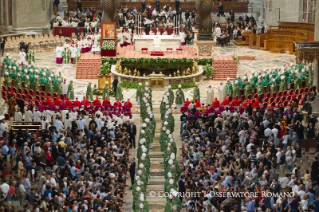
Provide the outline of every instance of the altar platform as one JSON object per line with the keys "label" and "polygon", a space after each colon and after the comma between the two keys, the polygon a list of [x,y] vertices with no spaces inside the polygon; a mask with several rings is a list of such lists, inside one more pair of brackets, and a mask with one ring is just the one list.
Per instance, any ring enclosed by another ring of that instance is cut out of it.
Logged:
{"label": "altar platform", "polygon": [[180,36],[168,35],[143,35],[139,36],[135,36],[133,37],[134,43],[134,50],[136,51],[140,51],[144,48],[148,48],[149,51],[166,51],[168,47],[169,48],[172,48],[174,52],[175,51],[181,47],[181,38]]}
{"label": "altar platform", "polygon": [[[101,56],[97,54],[82,54],[82,55],[78,62],[76,70],[76,79],[97,79],[98,77],[100,65],[102,64],[101,60]],[[231,58],[233,56],[213,56],[214,60],[212,65],[214,68],[212,79],[217,80],[226,80],[228,76],[233,80],[237,74],[237,62]],[[196,49],[192,47],[188,46],[182,46],[180,51],[170,51],[168,52],[164,51],[164,55],[159,58],[207,58],[207,56],[199,56],[195,55],[196,53]],[[134,51],[134,46],[130,45],[130,46],[123,47],[118,49],[118,53],[116,57],[131,58],[156,58],[156,56],[151,56],[151,50],[146,54],[139,51]]]}

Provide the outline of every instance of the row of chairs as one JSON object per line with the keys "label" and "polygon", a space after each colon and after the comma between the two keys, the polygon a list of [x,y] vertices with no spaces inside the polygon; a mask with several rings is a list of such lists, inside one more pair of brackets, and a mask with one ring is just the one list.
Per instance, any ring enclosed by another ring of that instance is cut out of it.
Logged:
{"label": "row of chairs", "polygon": [[19,51],[19,42],[22,40],[32,48],[33,48],[36,53],[42,53],[44,49],[45,50],[51,50],[55,49],[55,47],[61,43],[62,44],[63,44],[65,40],[64,36],[59,37],[58,35],[55,36],[52,34],[48,35],[44,35],[46,36],[39,35],[35,35],[35,37],[29,36],[23,35],[25,36],[15,37],[8,37],[6,41],[5,50],[5,51],[9,52],[13,51]]}

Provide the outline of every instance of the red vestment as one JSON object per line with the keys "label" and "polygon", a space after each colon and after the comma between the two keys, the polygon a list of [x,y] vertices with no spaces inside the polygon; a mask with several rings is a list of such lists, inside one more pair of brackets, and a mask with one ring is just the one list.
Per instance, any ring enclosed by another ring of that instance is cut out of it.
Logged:
{"label": "red vestment", "polygon": [[201,107],[201,103],[199,101],[195,101],[195,107],[197,108]]}
{"label": "red vestment", "polygon": [[214,108],[219,108],[220,106],[220,102],[218,100],[214,100],[216,101],[212,101],[214,102],[212,103]]}
{"label": "red vestment", "polygon": [[239,106],[240,104],[240,102],[236,99],[232,101],[232,105],[235,106]]}
{"label": "red vestment", "polygon": [[255,101],[252,105],[253,108],[255,108],[259,106],[260,102],[257,100],[255,100]]}
{"label": "red vestment", "polygon": [[226,98],[225,98],[222,103],[222,105],[226,106],[229,105],[229,100]]}
{"label": "red vestment", "polygon": [[186,107],[187,106],[188,107],[191,102],[190,100],[189,102],[188,98],[184,103]]}

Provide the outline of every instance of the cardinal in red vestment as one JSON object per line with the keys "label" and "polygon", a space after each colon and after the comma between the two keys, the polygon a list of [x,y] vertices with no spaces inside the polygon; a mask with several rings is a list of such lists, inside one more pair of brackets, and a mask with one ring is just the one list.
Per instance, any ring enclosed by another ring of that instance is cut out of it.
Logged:
{"label": "cardinal in red vestment", "polygon": [[233,101],[232,100],[232,105],[235,106],[235,107],[240,105],[240,102],[238,101],[238,97],[237,95]]}
{"label": "cardinal in red vestment", "polygon": [[260,100],[259,102],[257,98],[255,98],[255,101],[252,105],[253,108],[257,108],[259,106],[260,102]]}
{"label": "cardinal in red vestment", "polygon": [[215,101],[212,102],[214,103],[212,103],[214,108],[219,108],[220,107],[220,103],[217,98],[216,96]]}
{"label": "cardinal in red vestment", "polygon": [[189,99],[187,97],[186,100],[184,103],[187,108],[191,102],[192,101],[187,100]]}
{"label": "cardinal in red vestment", "polygon": [[223,106],[228,106],[229,105],[229,101],[225,95],[223,102],[222,103]]}
{"label": "cardinal in red vestment", "polygon": [[100,102],[101,105],[101,101],[97,98],[99,97],[97,95],[96,98],[93,102],[93,106],[97,106]]}
{"label": "cardinal in red vestment", "polygon": [[81,103],[82,102],[78,101],[78,97],[76,97],[76,100],[74,102],[74,107],[78,107],[78,109],[81,105]]}
{"label": "cardinal in red vestment", "polygon": [[132,102],[131,104],[129,97],[126,102],[127,105],[131,108],[132,108]]}
{"label": "cardinal in red vestment", "polygon": [[197,98],[196,98],[195,102],[195,106],[196,108],[200,108],[201,107],[201,103],[199,102]]}
{"label": "cardinal in red vestment", "polygon": [[67,97],[65,103],[66,107],[71,107],[72,103],[69,99],[69,97]]}

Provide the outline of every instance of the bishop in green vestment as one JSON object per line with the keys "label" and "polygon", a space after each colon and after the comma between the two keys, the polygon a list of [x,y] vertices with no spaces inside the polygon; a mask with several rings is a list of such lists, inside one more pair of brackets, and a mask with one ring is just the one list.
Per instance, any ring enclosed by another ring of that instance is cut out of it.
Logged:
{"label": "bishop in green vestment", "polygon": [[49,78],[49,82],[45,85],[46,87],[46,93],[50,93],[52,96],[53,92],[53,87],[51,78]]}
{"label": "bishop in green vestment", "polygon": [[256,88],[257,88],[257,93],[260,94],[265,93],[264,88],[264,86],[263,86],[261,81],[259,81],[259,82]]}
{"label": "bishop in green vestment", "polygon": [[247,85],[245,87],[245,94],[244,92],[246,99],[248,96],[248,95],[252,94],[252,87],[250,81],[247,81]]}
{"label": "bishop in green vestment", "polygon": [[108,84],[108,83],[106,80],[103,90],[103,97],[102,97],[104,101],[106,98],[106,96],[109,97]]}
{"label": "bishop in green vestment", "polygon": [[236,96],[240,97],[240,93],[239,88],[237,84],[237,82],[235,82],[234,85],[233,89],[233,93],[232,97],[235,98]]}
{"label": "bishop in green vestment", "polygon": [[182,107],[182,106],[184,103],[185,99],[183,89],[182,91],[181,86],[179,83],[178,88],[178,90],[176,92],[176,96],[175,103],[177,107]]}
{"label": "bishop in green vestment", "polygon": [[231,92],[233,89],[232,84],[229,80],[229,78],[227,78],[227,82],[225,86],[226,92],[227,97]]}
{"label": "bishop in green vestment", "polygon": [[88,101],[93,101],[93,91],[91,86],[91,82],[90,81],[87,87],[86,94],[86,99],[90,100]]}
{"label": "bishop in green vestment", "polygon": [[284,76],[282,76],[281,79],[281,81],[279,85],[279,91],[282,92],[286,90],[287,84],[286,84]]}
{"label": "bishop in green vestment", "polygon": [[124,98],[123,97],[122,91],[121,84],[120,81],[117,86],[116,93],[115,92],[115,97],[119,99],[121,102]]}
{"label": "bishop in green vestment", "polygon": [[274,78],[272,81],[271,90],[270,88],[271,94],[279,92],[278,91],[278,87],[275,80]]}
{"label": "bishop in green vestment", "polygon": [[[75,98],[73,85],[73,81],[71,80],[68,86],[67,95],[68,96],[70,100],[74,100]],[[88,98],[87,95],[86,98]],[[92,98],[93,100],[93,95]]]}
{"label": "bishop in green vestment", "polygon": [[193,91],[193,100],[195,103],[196,97],[200,103],[200,91],[197,85],[197,84],[196,82],[195,87]]}
{"label": "bishop in green vestment", "polygon": [[28,64],[31,64],[33,62],[34,64],[35,60],[35,52],[33,50],[29,49],[27,54],[28,58]]}

